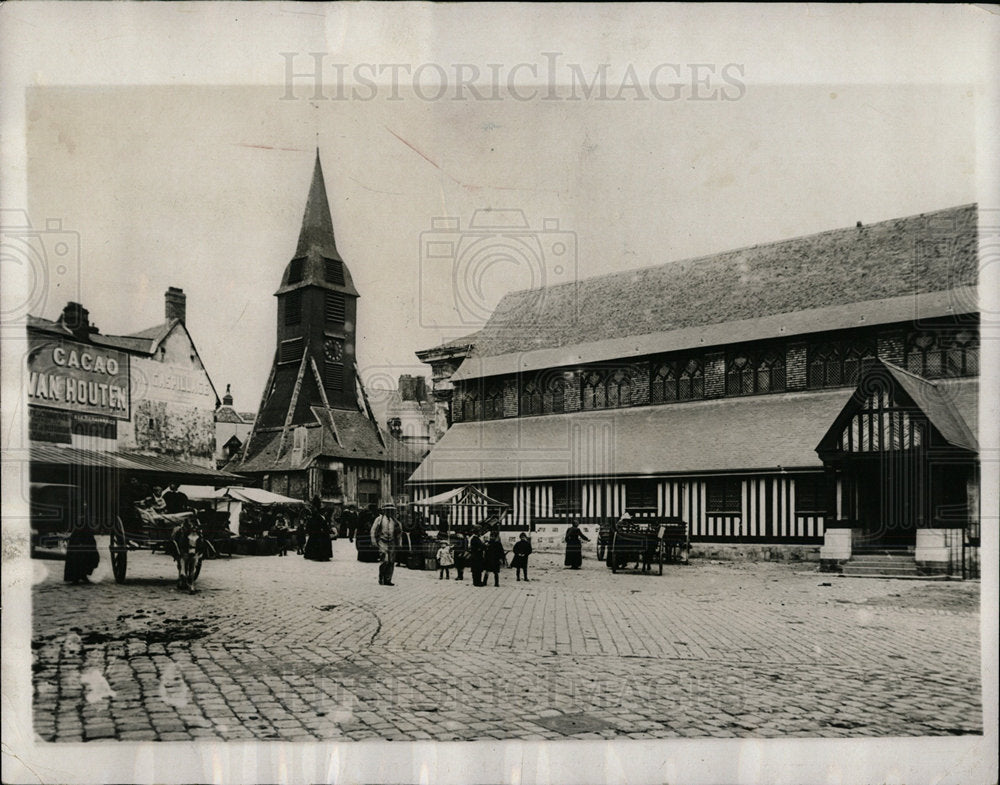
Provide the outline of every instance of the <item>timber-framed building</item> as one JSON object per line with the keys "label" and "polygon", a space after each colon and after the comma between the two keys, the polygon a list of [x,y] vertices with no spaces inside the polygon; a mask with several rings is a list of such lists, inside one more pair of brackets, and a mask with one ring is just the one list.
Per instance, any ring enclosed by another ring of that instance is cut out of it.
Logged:
{"label": "timber-framed building", "polygon": [[[676,515],[687,521],[693,542],[819,545],[825,567],[836,570],[867,548],[899,553],[919,572],[957,572],[965,567],[979,537],[978,405],[979,337],[976,205],[852,227],[505,296],[450,377],[452,426],[409,480],[417,499],[466,482],[511,505],[513,526],[550,527],[554,519]],[[428,350],[417,354],[430,362],[441,353]]]}

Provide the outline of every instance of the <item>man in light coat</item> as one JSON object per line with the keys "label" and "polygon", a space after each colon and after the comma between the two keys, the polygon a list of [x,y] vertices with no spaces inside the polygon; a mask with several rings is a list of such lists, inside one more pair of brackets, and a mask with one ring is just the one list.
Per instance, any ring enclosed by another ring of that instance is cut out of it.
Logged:
{"label": "man in light coat", "polygon": [[396,557],[396,551],[401,541],[402,527],[394,517],[396,507],[390,503],[382,506],[381,513],[376,518],[371,527],[370,534],[373,545],[378,548],[380,558],[379,573],[379,585],[393,586],[392,579]]}

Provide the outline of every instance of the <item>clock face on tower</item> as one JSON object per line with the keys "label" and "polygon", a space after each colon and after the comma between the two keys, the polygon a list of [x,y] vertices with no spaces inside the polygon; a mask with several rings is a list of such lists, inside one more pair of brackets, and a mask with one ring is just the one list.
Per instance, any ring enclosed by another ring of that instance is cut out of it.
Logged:
{"label": "clock face on tower", "polygon": [[343,355],[343,342],[339,339],[327,337],[324,341],[324,359],[329,362],[341,362]]}

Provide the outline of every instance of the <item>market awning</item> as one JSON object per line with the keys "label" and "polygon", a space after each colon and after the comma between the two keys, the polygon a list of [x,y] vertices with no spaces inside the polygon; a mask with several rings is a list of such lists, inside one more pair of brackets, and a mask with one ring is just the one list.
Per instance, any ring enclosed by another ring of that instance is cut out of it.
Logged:
{"label": "market awning", "polygon": [[32,466],[89,468],[112,470],[158,480],[165,483],[174,482],[195,485],[209,485],[216,486],[229,485],[244,479],[238,475],[194,464],[187,463],[160,456],[150,456],[121,452],[106,452],[53,444],[32,443],[30,447],[30,459]]}
{"label": "market awning", "polygon": [[510,507],[507,503],[492,499],[471,485],[461,487],[426,498],[413,501],[410,505],[419,506],[465,505],[472,505],[488,507],[505,508]]}
{"label": "market awning", "polygon": [[240,487],[230,487],[223,489],[223,497],[236,501],[247,502],[260,505],[274,505],[279,504],[306,505],[304,501],[260,489]]}

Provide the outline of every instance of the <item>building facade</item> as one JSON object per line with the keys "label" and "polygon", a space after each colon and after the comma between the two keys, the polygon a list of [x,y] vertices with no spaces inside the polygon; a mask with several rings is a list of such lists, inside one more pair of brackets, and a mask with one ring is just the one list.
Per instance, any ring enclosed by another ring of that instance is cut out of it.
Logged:
{"label": "building facade", "polygon": [[216,442],[215,459],[216,465],[221,468],[242,453],[243,448],[251,432],[256,415],[252,412],[245,412],[237,411],[234,406],[234,399],[228,384],[221,405],[215,410],[215,438]]}
{"label": "building facade", "polygon": [[955,547],[978,544],[977,424],[979,334],[976,207],[972,205],[576,282],[545,290],[513,293],[504,298],[451,378],[453,425],[410,479],[417,499],[467,481],[512,506],[514,526],[550,527],[570,517],[677,516],[685,520],[695,542],[823,545],[822,557],[833,570],[865,548],[905,549],[925,571],[955,570]]}
{"label": "building facade", "polygon": [[353,503],[363,507],[400,496],[406,479],[420,458],[377,425],[357,369],[356,350],[359,294],[336,243],[318,150],[295,255],[285,268],[278,291],[277,344],[272,367],[250,435],[241,453],[227,464],[227,470],[251,477],[266,490],[305,500],[319,497],[327,508]]}
{"label": "building facade", "polygon": [[69,303],[56,321],[30,316],[27,325],[28,351],[24,380],[28,419],[30,480],[34,489],[54,485],[76,487],[80,492],[79,500],[93,519],[106,527],[116,513],[119,483],[130,477],[161,485],[171,481],[220,485],[237,479],[215,471],[214,454],[216,449],[214,414],[219,400],[185,323],[186,308],[184,291],[171,287],[165,295],[165,322],[131,335],[104,335],[90,321],[90,312],[79,303]]}

